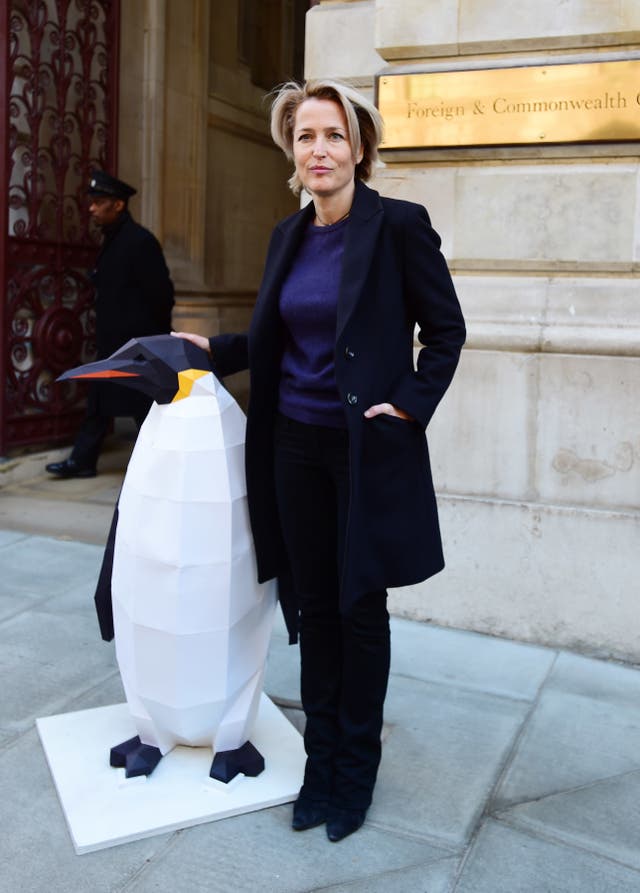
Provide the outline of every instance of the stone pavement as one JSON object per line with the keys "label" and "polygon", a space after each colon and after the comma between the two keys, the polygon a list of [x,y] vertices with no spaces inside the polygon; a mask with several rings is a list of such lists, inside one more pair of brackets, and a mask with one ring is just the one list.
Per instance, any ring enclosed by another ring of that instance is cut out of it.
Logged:
{"label": "stone pavement", "polygon": [[[0,664],[3,686],[0,727],[0,879],[2,890],[40,893],[183,891],[294,893],[317,890],[347,893],[627,893],[640,892],[640,672],[633,668],[494,638],[394,619],[392,672],[387,702],[383,760],[373,806],[362,830],[338,844],[328,843],[323,827],[296,834],[290,830],[290,805],[277,807],[76,857],[34,724],[35,717],[116,703],[123,699],[112,646],[100,641],[91,603],[108,519],[128,450],[122,442],[100,462],[106,472],[93,481],[52,482],[41,472],[42,456],[31,460],[31,470],[0,479]],[[298,725],[297,648],[287,647],[283,625],[278,623],[273,639],[265,689]]]}

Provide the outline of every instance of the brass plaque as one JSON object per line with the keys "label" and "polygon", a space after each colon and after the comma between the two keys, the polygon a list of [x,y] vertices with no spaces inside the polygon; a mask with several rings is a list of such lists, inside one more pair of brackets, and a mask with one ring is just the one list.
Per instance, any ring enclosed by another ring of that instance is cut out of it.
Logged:
{"label": "brass plaque", "polygon": [[398,148],[593,142],[640,140],[640,60],[627,61],[411,74],[385,75],[378,79],[378,106],[385,122],[385,136],[381,149]]}

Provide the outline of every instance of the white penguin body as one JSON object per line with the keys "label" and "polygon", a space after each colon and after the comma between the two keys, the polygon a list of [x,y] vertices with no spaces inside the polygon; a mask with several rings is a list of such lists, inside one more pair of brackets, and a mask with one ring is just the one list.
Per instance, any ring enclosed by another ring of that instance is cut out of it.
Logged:
{"label": "white penguin body", "polygon": [[129,707],[142,743],[155,746],[164,754],[176,745],[211,746],[217,752],[237,749],[249,739],[258,709],[276,601],[275,581],[258,585],[248,514],[244,467],[245,416],[235,401],[211,373],[195,373],[189,397],[162,405],[154,403],[140,431],[120,495],[111,586],[116,652]]}

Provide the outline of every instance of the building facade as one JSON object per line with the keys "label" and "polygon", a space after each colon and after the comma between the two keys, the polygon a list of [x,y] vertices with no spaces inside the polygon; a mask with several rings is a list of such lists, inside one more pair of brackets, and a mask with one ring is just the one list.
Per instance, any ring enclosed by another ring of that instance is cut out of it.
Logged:
{"label": "building facade", "polygon": [[[640,254],[639,146],[636,141],[581,144],[386,151],[375,184],[382,193],[425,203],[439,231],[468,323],[469,336],[457,376],[430,426],[429,436],[448,568],[428,583],[391,594],[394,612],[447,625],[636,661],[640,659],[637,613],[640,527],[640,303],[637,280]],[[632,0],[616,4],[545,0],[516,7],[505,0],[353,0],[343,3],[326,0],[307,13],[306,77],[337,76],[373,94],[376,76],[384,73],[465,70],[640,58],[640,6]]]}
{"label": "building facade", "polygon": [[[273,145],[269,133],[267,92],[281,81],[302,74],[305,3],[288,0],[233,0],[223,3],[198,0],[185,4],[172,0],[151,0],[145,3],[121,4],[119,148],[119,174],[124,180],[140,186],[139,200],[132,202],[132,211],[161,239],[176,287],[175,328],[209,334],[246,329],[254,303],[270,232],[276,222],[298,206],[287,186],[288,166],[280,150]],[[231,385],[241,397],[246,383],[241,375]]]}
{"label": "building facade", "polygon": [[286,186],[288,172],[284,159],[269,139],[267,92],[280,81],[303,73],[304,16],[309,4],[300,0],[231,0],[227,2],[160,0],[121,3],[117,0],[7,0],[0,11],[0,98],[0,215],[7,223],[0,231],[0,275],[4,292],[0,307],[0,360],[4,383],[0,391],[0,456],[31,445],[69,442],[83,414],[83,388],[54,383],[61,371],[92,359],[95,348],[94,294],[90,279],[101,238],[89,219],[86,186],[92,167],[113,171],[139,190],[131,202],[132,214],[161,238],[177,289],[176,327],[212,332],[246,327],[261,275],[262,260],[273,223],[297,206]]}
{"label": "building facade", "polygon": [[[603,141],[588,143],[385,150],[373,184],[384,194],[423,202],[441,236],[468,323],[469,337],[456,378],[429,430],[434,476],[439,495],[447,569],[428,583],[391,592],[391,608],[398,614],[436,623],[639,661],[636,602],[640,519],[640,306],[637,283],[640,249],[639,143]],[[106,162],[117,155],[118,175],[139,188],[131,212],[161,239],[178,293],[174,326],[208,334],[245,329],[252,310],[272,225],[297,206],[286,185],[290,167],[269,138],[267,91],[292,75],[341,78],[374,98],[377,77],[388,73],[468,70],[640,58],[640,6],[633,0],[608,3],[546,0],[517,6],[506,0],[330,0],[232,0],[228,2],[152,0],[119,4],[95,0],[119,32],[117,104],[103,101],[105,121],[117,130],[117,146],[103,141],[93,154]],[[59,348],[54,361],[63,368],[71,337],[86,338],[70,307],[43,286],[40,307],[49,322],[39,325],[29,309],[4,322],[6,355],[18,370],[34,368],[31,332]],[[10,0],[14,21],[25,20],[32,3]],[[85,280],[76,287],[87,320]],[[230,385],[240,397],[247,385],[242,376]],[[52,371],[39,388],[46,403]],[[16,76],[25,78],[28,66],[19,63]],[[79,266],[92,245],[85,239]]]}

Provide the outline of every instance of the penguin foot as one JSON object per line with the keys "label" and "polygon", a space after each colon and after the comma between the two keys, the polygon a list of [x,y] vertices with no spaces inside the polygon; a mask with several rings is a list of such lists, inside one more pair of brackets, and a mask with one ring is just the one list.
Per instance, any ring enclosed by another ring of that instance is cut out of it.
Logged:
{"label": "penguin foot", "polygon": [[162,758],[162,754],[158,747],[149,745],[141,744],[139,748],[127,755],[125,774],[127,778],[137,777],[143,775],[147,776],[152,773]]}
{"label": "penguin foot", "polygon": [[250,777],[255,777],[261,773],[265,767],[264,759],[257,749],[248,741],[240,747],[236,749],[216,753],[211,766],[210,777],[227,784],[240,773]]}
{"label": "penguin foot", "polygon": [[110,765],[115,768],[125,768],[127,755],[142,745],[138,735],[111,748],[110,753]]}
{"label": "penguin foot", "polygon": [[110,749],[110,766],[118,768],[125,768],[125,774],[126,778],[138,777],[143,775],[147,776],[152,773],[162,758],[162,754],[159,748],[141,743],[140,738],[136,736]]}

